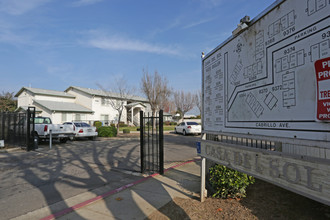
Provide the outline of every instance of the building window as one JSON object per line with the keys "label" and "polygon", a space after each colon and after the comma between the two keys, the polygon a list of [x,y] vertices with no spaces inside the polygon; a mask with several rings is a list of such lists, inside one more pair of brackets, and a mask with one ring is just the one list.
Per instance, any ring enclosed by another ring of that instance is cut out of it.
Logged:
{"label": "building window", "polygon": [[109,115],[101,114],[101,118],[100,116],[101,122],[105,125],[109,125]]}
{"label": "building window", "polygon": [[80,121],[85,120],[85,115],[83,114],[75,114],[75,121]]}
{"label": "building window", "polygon": [[109,115],[101,114],[101,121],[108,121],[109,119]]}
{"label": "building window", "polygon": [[108,105],[110,104],[110,100],[107,98],[101,98],[101,105],[105,105],[103,106]]}
{"label": "building window", "polygon": [[67,113],[62,113],[62,122],[66,122],[67,120]]}

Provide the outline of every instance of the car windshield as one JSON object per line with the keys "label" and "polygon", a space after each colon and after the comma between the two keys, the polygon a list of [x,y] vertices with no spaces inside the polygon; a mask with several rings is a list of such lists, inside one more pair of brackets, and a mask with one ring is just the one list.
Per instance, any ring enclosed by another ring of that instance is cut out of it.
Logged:
{"label": "car windshield", "polygon": [[86,123],[74,123],[76,127],[90,127],[90,125]]}
{"label": "car windshield", "polygon": [[34,121],[35,121],[35,124],[51,124],[51,122],[50,118],[38,118],[36,117]]}
{"label": "car windshield", "polygon": [[75,123],[73,124],[77,127],[82,127],[82,123]]}
{"label": "car windshield", "polygon": [[187,122],[187,125],[198,125],[198,123],[194,122]]}
{"label": "car windshield", "polygon": [[81,123],[82,125],[82,127],[90,127],[90,125],[86,123]]}

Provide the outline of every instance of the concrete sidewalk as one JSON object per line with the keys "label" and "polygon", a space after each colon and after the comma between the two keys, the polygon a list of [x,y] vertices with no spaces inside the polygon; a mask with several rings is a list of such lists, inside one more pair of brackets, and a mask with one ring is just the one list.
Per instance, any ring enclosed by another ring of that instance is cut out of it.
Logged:
{"label": "concrete sidewalk", "polygon": [[[134,183],[128,184],[117,189],[109,191],[93,198],[83,195],[70,201],[64,201],[67,205],[65,209],[53,213],[49,213],[49,208],[47,212],[47,207],[43,208],[45,210],[38,210],[16,219],[24,219],[28,218],[39,219],[123,219],[144,219],[176,197],[185,198],[199,197],[200,187],[200,162],[199,159],[177,164],[173,164],[166,170],[163,176],[156,174],[150,176],[144,177]],[[81,198],[87,198],[84,200]]]}

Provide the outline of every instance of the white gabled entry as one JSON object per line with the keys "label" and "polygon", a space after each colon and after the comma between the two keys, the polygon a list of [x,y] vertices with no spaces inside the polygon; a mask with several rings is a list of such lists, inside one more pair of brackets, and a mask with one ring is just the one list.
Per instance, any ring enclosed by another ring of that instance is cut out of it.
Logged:
{"label": "white gabled entry", "polygon": [[146,107],[145,105],[139,102],[134,102],[136,103],[131,103],[127,105],[126,104],[127,112],[127,122],[129,125],[138,126],[140,125],[140,117],[139,112],[141,111],[145,111]]}

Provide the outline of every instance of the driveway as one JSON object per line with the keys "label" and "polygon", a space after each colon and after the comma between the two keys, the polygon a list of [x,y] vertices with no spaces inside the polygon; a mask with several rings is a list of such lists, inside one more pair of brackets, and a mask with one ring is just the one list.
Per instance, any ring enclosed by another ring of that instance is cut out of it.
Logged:
{"label": "driveway", "polygon": [[[95,192],[95,195],[101,192],[96,190],[102,187],[106,187],[106,190],[111,190],[135,181],[141,178],[140,169],[140,159],[139,140],[102,139],[95,141],[81,141],[69,142],[65,144],[53,144],[53,148],[50,151],[47,143],[41,145],[39,151],[29,152],[19,151],[7,153],[0,153],[0,208],[1,218],[6,219],[10,219],[40,208],[51,205],[85,192]],[[165,164],[169,164],[174,162],[185,161],[196,157],[196,150],[195,143],[200,138],[192,136],[185,137],[180,135],[168,134],[165,137]]]}

